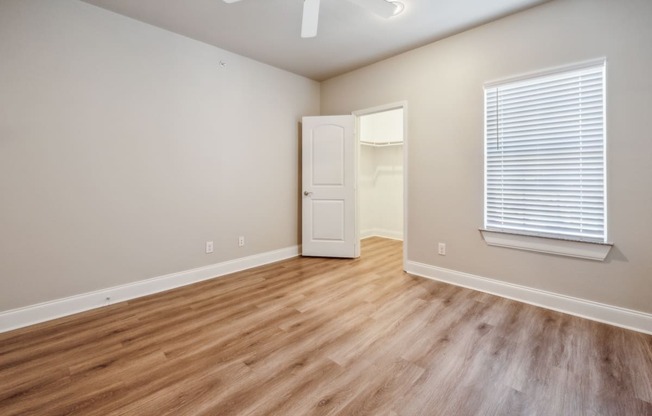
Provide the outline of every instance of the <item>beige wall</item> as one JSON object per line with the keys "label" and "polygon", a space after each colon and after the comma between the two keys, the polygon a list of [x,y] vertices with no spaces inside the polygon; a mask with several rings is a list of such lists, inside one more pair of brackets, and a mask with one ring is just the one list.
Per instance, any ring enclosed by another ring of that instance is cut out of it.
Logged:
{"label": "beige wall", "polygon": [[[652,312],[652,141],[652,82],[650,76],[652,60],[652,4],[649,0],[556,0],[538,7],[324,82],[321,89],[322,115],[343,113],[407,99],[409,108],[408,131],[409,224],[408,229],[409,260],[645,312]],[[608,108],[608,238],[616,244],[605,263],[487,246],[477,231],[483,221],[483,83],[524,73],[607,56]],[[447,242],[447,257],[436,255],[437,242]]]}
{"label": "beige wall", "polygon": [[[297,245],[298,145],[298,123],[302,115],[319,114],[319,83],[294,75],[74,0],[2,0],[0,10],[0,311],[47,301],[290,246]],[[204,243],[209,240],[215,241],[215,254],[204,254]],[[238,249],[237,236],[244,235],[248,245]]]}

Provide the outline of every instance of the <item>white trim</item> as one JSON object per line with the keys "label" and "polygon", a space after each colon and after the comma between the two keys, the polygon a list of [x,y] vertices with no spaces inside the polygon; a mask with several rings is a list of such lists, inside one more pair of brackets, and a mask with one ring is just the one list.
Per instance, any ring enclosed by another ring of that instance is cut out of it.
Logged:
{"label": "white trim", "polygon": [[403,100],[402,104],[403,108],[404,120],[403,126],[404,130],[403,135],[403,201],[404,204],[403,209],[403,269],[406,270],[408,262],[408,218],[409,214],[408,203],[409,200],[408,195],[409,184],[408,179],[409,174],[408,141],[408,119],[409,121],[408,112],[408,102]]}
{"label": "white trim", "polygon": [[373,237],[378,237],[396,240],[403,240],[403,233],[395,231],[383,229],[378,229],[370,229],[361,231],[360,235],[362,239]]}
{"label": "white trim", "polygon": [[476,290],[533,305],[632,330],[652,335],[652,314],[632,310],[541,290],[457,271],[416,262],[408,261],[406,271],[411,274]]}
{"label": "white trim", "polygon": [[401,101],[397,102],[386,104],[364,109],[353,111],[352,114],[358,117],[360,116],[372,114],[387,111],[393,110],[401,108],[405,109],[407,106],[407,101]]}
{"label": "white trim", "polygon": [[508,233],[490,230],[480,230],[485,241],[488,245],[530,251],[573,257],[600,261],[604,260],[612,248],[612,244],[578,241]]}
{"label": "white trim", "polygon": [[506,77],[490,81],[483,84],[484,89],[495,87],[508,83],[525,81],[534,78],[557,74],[557,73],[568,72],[589,68],[594,66],[605,65],[606,68],[607,58],[605,57],[596,58],[575,63],[546,68],[542,70],[538,70],[522,73],[518,75]]}
{"label": "white trim", "polygon": [[[403,269],[406,270],[408,262],[408,215],[409,211],[408,206],[408,159],[408,119],[408,102],[406,100],[396,102],[360,110],[353,111],[352,114],[356,116],[356,137],[359,142],[359,131],[358,127],[359,123],[358,118],[360,116],[399,108],[403,108],[403,198],[403,233],[401,238],[403,242]],[[355,205],[359,206],[359,202]]]}
{"label": "white trim", "polygon": [[300,252],[299,245],[272,251],[197,268],[152,278],[131,283],[28,306],[7,311],[0,312],[0,333],[46,321],[105,306],[112,303],[120,302],[164,291],[248,269],[298,256]]}
{"label": "white trim", "polygon": [[393,142],[373,143],[364,141],[360,141],[360,145],[374,148],[393,147],[398,146],[402,146],[404,142]]}

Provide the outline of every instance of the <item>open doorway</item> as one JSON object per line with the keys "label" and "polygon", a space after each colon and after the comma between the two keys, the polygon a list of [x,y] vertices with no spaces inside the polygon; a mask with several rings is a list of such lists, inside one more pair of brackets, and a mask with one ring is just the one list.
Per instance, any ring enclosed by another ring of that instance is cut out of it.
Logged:
{"label": "open doorway", "polygon": [[356,117],[356,135],[359,147],[358,156],[358,184],[357,223],[359,236],[362,240],[377,237],[403,241],[403,260],[407,259],[406,234],[406,169],[407,103],[401,102],[357,111],[353,113]]}

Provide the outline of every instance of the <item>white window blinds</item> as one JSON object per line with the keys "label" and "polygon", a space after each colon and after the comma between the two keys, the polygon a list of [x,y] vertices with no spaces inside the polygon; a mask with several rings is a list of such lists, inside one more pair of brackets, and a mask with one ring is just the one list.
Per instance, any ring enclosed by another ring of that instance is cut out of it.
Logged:
{"label": "white window blinds", "polygon": [[491,230],[600,242],[606,242],[605,213],[605,62],[596,65],[517,81],[485,86],[485,228]]}

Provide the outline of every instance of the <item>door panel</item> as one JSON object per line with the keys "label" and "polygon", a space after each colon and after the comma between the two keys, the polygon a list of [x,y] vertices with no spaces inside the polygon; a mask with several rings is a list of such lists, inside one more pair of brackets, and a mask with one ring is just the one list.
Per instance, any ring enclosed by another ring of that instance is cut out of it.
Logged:
{"label": "door panel", "polygon": [[312,204],[313,224],[313,228],[312,237],[313,241],[323,241],[327,240],[334,241],[345,241],[344,223],[345,205],[344,201],[340,200],[319,200],[311,199]]}
{"label": "door panel", "polygon": [[356,226],[356,151],[354,131],[355,120],[353,116],[303,117],[302,162],[303,188],[302,199],[302,252],[304,256],[336,257],[352,258],[359,256],[359,247]]}
{"label": "door panel", "polygon": [[313,175],[312,179],[313,185],[323,185],[344,186],[345,145],[344,147],[345,129],[340,126],[326,125],[318,126],[312,130],[312,142],[313,150],[312,155]]}

